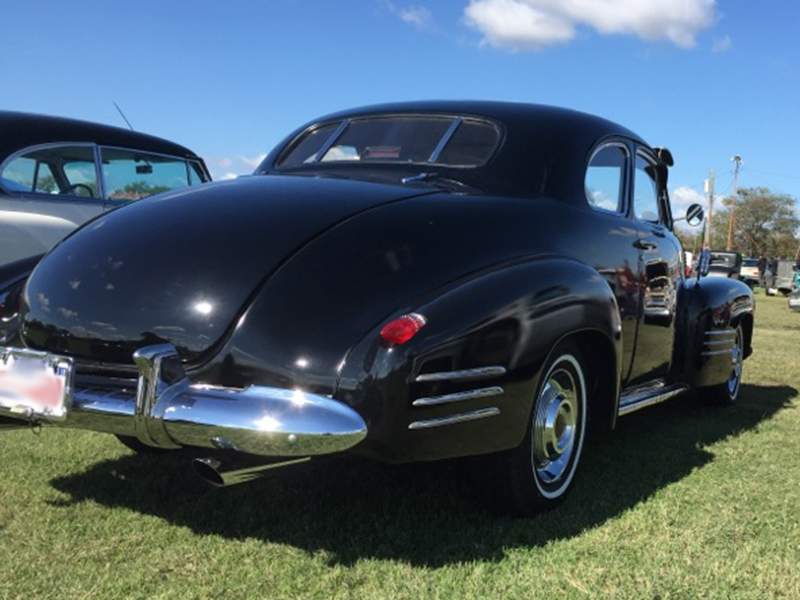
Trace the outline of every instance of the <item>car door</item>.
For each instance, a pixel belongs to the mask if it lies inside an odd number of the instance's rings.
[[[632,223],[637,232],[637,237],[634,243],[639,252],[637,277],[640,302],[635,347],[628,384],[632,386],[665,379],[668,374],[673,354],[677,286],[680,280],[680,246],[671,230],[672,223],[666,192],[666,172],[649,149],[641,147],[637,149],[634,164],[631,195]]]
[[[101,213],[105,207],[99,179],[94,145],[85,143],[43,145],[27,148],[10,157],[0,167],[0,213],[3,217],[0,232],[0,263],[6,262],[45,252],[74,228]]]
[[[613,290],[620,313],[622,345],[622,384],[627,380],[633,358],[640,311],[640,292],[638,283],[639,261],[638,241],[640,233],[627,217],[629,209],[629,195],[633,150],[628,141],[623,139],[610,139],[604,141],[593,151],[589,160],[584,183],[587,202],[596,214],[591,227],[583,237],[586,255],[582,259],[592,265]]]

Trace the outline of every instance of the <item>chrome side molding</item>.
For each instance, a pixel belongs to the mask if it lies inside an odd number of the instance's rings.
[[[409,424],[409,430],[425,429],[450,425],[496,416],[501,414],[500,408],[492,407],[464,413],[456,414],[451,416],[426,420],[416,421]]]
[[[705,357],[727,354],[732,355],[736,344],[736,330],[719,330],[715,331],[705,331],[706,338],[703,343],[704,349],[700,354]]]
[[[504,389],[499,386],[489,387],[437,396],[425,397],[416,399],[412,404],[417,407],[422,406],[431,406],[449,403],[466,401],[467,400],[494,396],[499,395],[504,393]]]
[[[470,369],[421,374],[416,377],[415,381],[419,383],[446,381],[467,381],[497,377],[507,374],[506,368],[501,366],[490,366]]]

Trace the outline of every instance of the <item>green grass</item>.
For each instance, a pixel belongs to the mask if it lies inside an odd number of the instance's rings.
[[[464,598],[737,598],[800,598],[800,314],[788,312],[785,299],[757,296],[755,355],[745,363],[745,382],[739,404],[729,409],[705,408],[686,397],[625,417],[610,440],[589,448],[572,495],[559,510],[528,521],[499,518],[474,507],[462,492],[457,465],[450,463],[388,467],[348,458],[308,464],[275,471],[256,483],[224,489],[207,488],[186,468],[185,459],[137,457],[107,435],[46,429],[39,437],[27,431],[0,432],[0,598]]]

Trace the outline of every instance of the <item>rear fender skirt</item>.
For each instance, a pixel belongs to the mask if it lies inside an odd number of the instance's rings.
[[[615,373],[612,379],[619,383],[621,359],[621,331],[618,307],[608,283],[592,268],[570,259],[551,257],[513,264],[484,274],[451,288],[435,299],[386,316],[386,321],[411,311],[424,315],[428,323],[409,343],[391,347],[381,340],[376,329],[356,346],[345,362],[336,397],[357,410],[368,423],[369,436],[357,450],[379,459],[394,462],[430,460],[498,451],[518,446],[525,434],[540,370],[550,350],[560,339],[575,333],[592,331],[605,337],[614,356]],[[591,364],[596,349],[586,346],[584,358]]]
[[[752,292],[746,284],[736,280],[724,278],[704,278],[699,281],[694,279],[687,282],[681,291],[678,300],[682,317],[677,335],[686,340],[684,355],[678,363],[683,366],[683,378],[694,388],[717,385],[725,382],[730,374],[730,357],[736,329],[741,323],[744,335],[744,358],[752,355],[752,333],[755,305]]]

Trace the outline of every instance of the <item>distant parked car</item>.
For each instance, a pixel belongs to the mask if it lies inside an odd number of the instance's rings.
[[[186,147],[155,137],[114,127],[64,118],[6,111],[0,111],[0,243],[0,265],[44,253],[80,224],[104,212],[133,200],[210,181],[210,177],[202,159]]]
[[[785,296],[790,294],[792,290],[792,283],[794,279],[794,261],[787,259],[782,259],[778,261],[778,266],[775,281],[775,288]]]
[[[788,305],[791,310],[798,312],[800,312],[800,270],[796,269],[794,273],[794,276],[790,286],[791,291],[788,300]]]
[[[717,251],[712,251],[711,254],[709,270],[708,276],[725,277],[735,279],[740,279],[740,275],[742,264],[742,258],[741,254],[737,252]]]
[[[743,258],[740,273],[740,279],[745,283],[752,288],[759,283],[758,260],[755,258]]]

